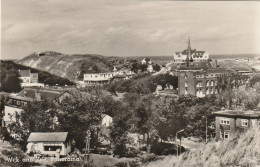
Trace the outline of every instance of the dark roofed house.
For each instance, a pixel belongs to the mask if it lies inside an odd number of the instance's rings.
[[[27,147],[27,153],[31,153],[29,152],[35,153],[39,153],[43,155],[54,156],[64,156],[69,155],[67,154],[71,152],[71,142],[68,138],[68,132],[32,132],[29,137],[27,141],[28,142]]]

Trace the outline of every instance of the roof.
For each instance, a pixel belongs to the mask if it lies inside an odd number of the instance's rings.
[[[101,119],[102,119],[107,116],[112,118],[112,117],[106,114],[101,114]]]
[[[207,70],[207,73],[222,73],[231,72],[233,71],[222,68],[211,68]]]
[[[256,118],[260,118],[260,111],[250,110],[245,111],[241,110],[224,110],[222,111],[218,111],[213,113],[214,115],[219,116],[237,117],[241,117]]]
[[[10,96],[10,99],[14,99],[19,100],[31,102],[33,101],[33,99],[29,97],[24,97],[20,96],[16,95],[18,96]]]
[[[193,62],[193,64],[192,66],[190,62],[190,64],[187,68],[187,64],[185,63],[180,66],[177,70],[206,70],[210,68],[212,68],[212,66],[210,62],[208,61],[204,61],[200,62]]]
[[[67,138],[68,134],[68,132],[32,132],[29,137],[27,141],[30,142],[65,142]]]
[[[47,99],[54,99],[61,95],[64,91],[62,90],[51,89],[45,88],[24,88],[20,93],[19,91],[18,96],[27,97],[31,97],[29,98],[35,99],[35,94],[38,93],[40,94],[42,100]]]
[[[19,70],[19,73],[21,77],[30,77],[30,70]]]

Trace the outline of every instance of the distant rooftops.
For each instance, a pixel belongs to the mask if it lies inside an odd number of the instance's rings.
[[[245,111],[241,110],[225,110],[221,111],[218,111],[213,113],[214,115],[219,116],[237,117],[241,117],[254,118],[260,118],[260,112],[259,110],[255,111],[257,110],[249,110]]]
[[[185,63],[180,65],[177,69],[177,71],[188,71],[186,70],[190,71],[194,70],[194,71],[209,70],[207,69],[212,68],[212,66],[210,62],[208,61],[203,61],[201,62],[195,62],[191,63],[188,67]]]

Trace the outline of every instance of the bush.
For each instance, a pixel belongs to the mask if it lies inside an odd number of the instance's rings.
[[[148,155],[142,158],[141,161],[143,164],[150,162],[160,160],[158,159],[162,159],[162,158],[156,155],[152,154]]]
[[[177,149],[175,145],[174,144],[166,143],[153,143],[151,147],[151,153],[153,153],[157,155],[166,155],[173,154],[171,155],[177,154]],[[184,152],[185,150],[185,149],[182,145],[181,150],[179,148],[179,151]]]
[[[117,167],[128,167],[128,163],[126,162],[119,162],[114,165]]]
[[[23,152],[19,150],[14,150],[14,149],[10,151],[8,150],[3,150],[2,153],[6,158],[14,158],[14,159],[16,158],[20,161],[18,162],[9,162],[5,160],[5,158],[0,155],[0,164],[4,166],[19,167],[26,167],[37,166],[41,165],[39,163],[31,162],[23,162],[22,159],[26,157],[24,153]]]
[[[140,167],[141,166],[140,163],[139,163],[136,161],[130,161],[126,162],[120,162],[114,165],[117,167]]]
[[[125,157],[136,157],[140,152],[140,151],[134,148],[130,147],[130,149],[129,147],[125,154]]]

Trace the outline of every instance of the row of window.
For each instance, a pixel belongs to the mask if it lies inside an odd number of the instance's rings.
[[[220,124],[226,125],[230,125],[230,118],[221,118],[220,120]],[[241,119],[241,126],[246,127],[250,126],[249,125],[249,120],[247,119]],[[259,120],[259,124],[260,126],[260,122]]]
[[[27,102],[13,99],[10,99],[9,102],[9,104],[11,104],[19,106],[27,106]]]

